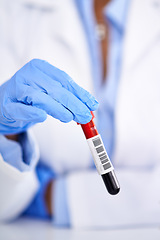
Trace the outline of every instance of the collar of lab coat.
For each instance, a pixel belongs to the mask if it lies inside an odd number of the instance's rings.
[[[112,0],[109,4],[108,3],[104,9],[104,14],[111,24],[113,24],[116,28],[122,32],[125,28],[126,19],[128,11],[129,3],[130,5],[131,0]]]
[[[125,70],[134,68],[145,54],[146,53],[150,50],[153,45],[159,40],[160,36],[160,0],[140,0],[142,1],[136,0],[132,0],[130,5],[128,14],[128,18],[125,31],[126,31],[124,42],[123,57],[123,67]]]
[[[121,29],[124,28],[124,23],[125,25],[125,34],[123,54],[123,62],[122,69],[126,69],[131,67],[138,63],[138,62],[145,53],[145,51],[148,51],[153,44],[159,39],[160,29],[160,0],[131,0],[133,1],[125,0],[117,1],[119,0],[113,0],[105,9],[107,16],[118,25]],[[48,7],[56,7],[56,5],[60,6],[61,0],[57,1],[49,0],[16,0],[31,6]],[[128,11],[126,11],[126,7],[129,1]],[[127,15],[127,22],[124,21]],[[114,10],[117,9],[117,11]]]

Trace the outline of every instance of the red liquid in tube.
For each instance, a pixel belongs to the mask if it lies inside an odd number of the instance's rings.
[[[92,154],[96,167],[100,175],[101,175],[105,185],[109,193],[113,195],[117,194],[120,190],[120,187],[116,176],[114,170],[113,166],[109,158],[102,141],[101,137],[98,132],[95,125],[93,120],[94,116],[93,112],[91,112],[92,116],[92,118],[90,122],[86,124],[80,124],[86,138]]]

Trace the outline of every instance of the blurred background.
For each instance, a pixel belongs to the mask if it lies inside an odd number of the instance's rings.
[[[131,238],[159,239],[160,213],[160,193],[159,189],[160,181],[160,99],[159,95],[160,79],[160,0],[154,0],[14,0],[0,0],[0,140],[0,218],[1,222],[0,239],[21,239],[44,238],[48,239],[53,238],[99,238]],[[92,156],[81,128],[76,122],[76,112],[81,111],[78,104],[72,112],[73,101],[71,95],[85,104],[89,110],[95,110],[90,107],[96,108],[94,121],[101,136],[121,188],[120,193],[114,196],[108,193],[102,180],[96,169]],[[53,107],[43,103],[38,91],[52,98],[60,104],[64,98],[69,105],[63,107],[72,114],[73,121],[66,123],[62,120],[65,115]],[[44,122],[32,119],[33,115],[29,115],[27,120],[24,105],[33,106],[36,99],[36,108],[41,109],[47,114],[47,118]],[[75,82],[92,94],[99,103],[98,109],[91,95],[85,95],[80,87],[75,87]],[[67,94],[62,93],[62,89],[56,89],[52,81],[67,89]],[[29,90],[22,89],[22,84],[29,86]],[[55,117],[50,113],[55,110]],[[32,90],[36,91],[31,97]],[[37,70],[39,75],[34,74]],[[16,104],[14,109],[12,103]]]

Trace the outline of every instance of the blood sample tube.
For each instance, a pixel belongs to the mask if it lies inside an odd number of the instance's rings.
[[[94,116],[93,112],[91,112],[92,116],[92,118],[90,122],[86,124],[80,124],[81,126],[88,143],[90,149],[95,163],[97,169],[99,174],[101,175],[105,185],[109,193],[113,195],[117,194],[120,190],[120,187],[114,171],[113,165],[112,164],[105,149],[103,142],[100,135],[97,130],[93,120]]]

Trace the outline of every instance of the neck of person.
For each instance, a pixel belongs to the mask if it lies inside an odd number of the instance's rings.
[[[107,74],[107,61],[108,49],[109,31],[108,24],[104,16],[103,11],[104,7],[112,0],[94,0],[94,8],[95,16],[97,24],[96,28],[97,28],[98,39],[100,44],[101,53],[102,59],[101,58],[102,65],[102,69],[103,75],[102,84],[105,82]]]

